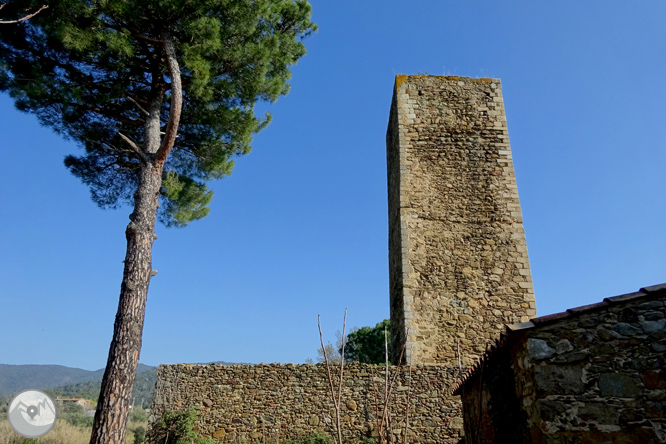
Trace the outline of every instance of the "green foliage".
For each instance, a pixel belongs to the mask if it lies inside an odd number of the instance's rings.
[[[161,191],[160,220],[171,226],[181,226],[207,215],[212,194],[205,183],[230,174],[234,156],[249,153],[252,135],[268,125],[271,115],[255,116],[254,106],[257,101],[274,101],[289,91],[290,67],[306,53],[301,39],[317,29],[310,19],[312,9],[306,0],[50,0],[47,9],[28,21],[0,27],[0,91],[9,92],[19,110],[36,114],[41,123],[79,144],[86,153],[65,158],[65,166],[91,189],[92,199],[102,208],[114,208],[133,201],[141,167],[140,157],[118,134],[124,134],[143,149],[147,144],[144,110],[158,102],[161,127],[167,123],[170,109],[170,78],[162,39],[167,35],[173,40],[181,72],[183,88],[183,109],[176,143],[165,165],[165,183]],[[26,0],[18,3],[23,10],[32,10],[42,5],[42,0]],[[17,6],[9,5],[4,11],[11,16]]]
[[[134,429],[133,433],[134,439],[134,444],[143,444],[145,440],[146,430],[144,427],[141,426]]]
[[[328,435],[321,433],[313,433],[304,437],[294,440],[286,440],[281,442],[281,444],[334,444],[334,440]]]
[[[154,367],[136,374],[135,382],[132,393],[132,397],[135,402],[135,408],[145,408],[151,406],[153,393],[157,378],[157,368]],[[51,397],[75,398],[79,397],[96,401],[100,395],[101,384],[101,380],[94,380],[57,387],[46,391]]]
[[[64,402],[59,405],[58,414],[58,418],[78,427],[92,427],[93,421],[94,418],[86,415],[83,407],[75,402]]]
[[[134,422],[147,422],[148,420],[148,413],[143,409],[138,407],[134,407],[136,408],[131,409],[129,415],[129,421]]]
[[[350,361],[357,361],[362,363],[379,364],[385,363],[385,328],[388,333],[388,343],[389,351],[391,346],[390,329],[390,319],[385,319],[374,327],[364,327],[355,330],[347,335],[347,341],[345,347],[345,360]]]
[[[167,411],[153,424],[151,432],[150,442],[156,444],[216,444],[212,440],[201,438],[192,430],[197,419],[196,412],[190,406],[187,410],[178,412]]]

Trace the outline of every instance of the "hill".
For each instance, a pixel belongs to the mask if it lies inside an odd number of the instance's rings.
[[[37,389],[52,389],[58,387],[69,387],[94,382],[100,382],[103,376],[104,369],[101,369],[93,371],[57,365],[16,365],[0,364],[0,396],[9,395],[24,390],[32,388]],[[136,374],[140,374],[150,371],[155,371],[156,367],[140,364]]]
[[[70,398],[79,397],[88,399],[97,400],[101,387],[101,382],[104,373],[104,369],[92,371],[57,365],[14,365],[0,364],[0,398],[6,398],[15,393],[28,389],[42,389],[55,396]],[[157,367],[139,364],[133,391],[133,405],[145,408],[150,407],[157,376]],[[216,360],[215,364],[229,365],[233,363]]]

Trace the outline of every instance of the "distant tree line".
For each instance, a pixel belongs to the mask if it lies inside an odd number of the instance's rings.
[[[153,393],[157,378],[157,369],[155,368],[137,374],[132,394],[135,407],[149,408],[152,403]],[[96,402],[99,396],[101,387],[101,381],[88,381],[54,388],[49,390],[52,393],[57,397],[70,398],[83,398],[92,400]]]

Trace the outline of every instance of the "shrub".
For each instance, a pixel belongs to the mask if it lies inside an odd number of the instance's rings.
[[[145,428],[140,426],[133,430],[134,439],[134,444],[143,444],[145,440],[146,431]]]
[[[151,431],[150,442],[154,444],[216,444],[211,440],[199,437],[193,430],[194,425],[197,419],[196,412],[191,407],[186,410],[178,412],[168,411],[163,414],[152,426]]]
[[[334,442],[330,436],[325,434],[319,433],[313,433],[311,434],[296,440],[288,440],[282,441],[282,444],[334,444]]]

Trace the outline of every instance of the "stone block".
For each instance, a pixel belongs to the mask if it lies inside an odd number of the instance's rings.
[[[527,343],[528,356],[534,360],[542,360],[554,355],[557,350],[549,346],[545,340],[532,338],[528,338]]]
[[[538,365],[534,367],[534,377],[537,390],[540,396],[557,395],[567,395],[584,393],[585,385],[583,381],[583,370],[582,366],[574,365]]]
[[[605,397],[633,398],[640,395],[641,392],[638,387],[636,381],[632,378],[626,375],[618,373],[607,373],[600,375],[598,385],[601,395]]]

